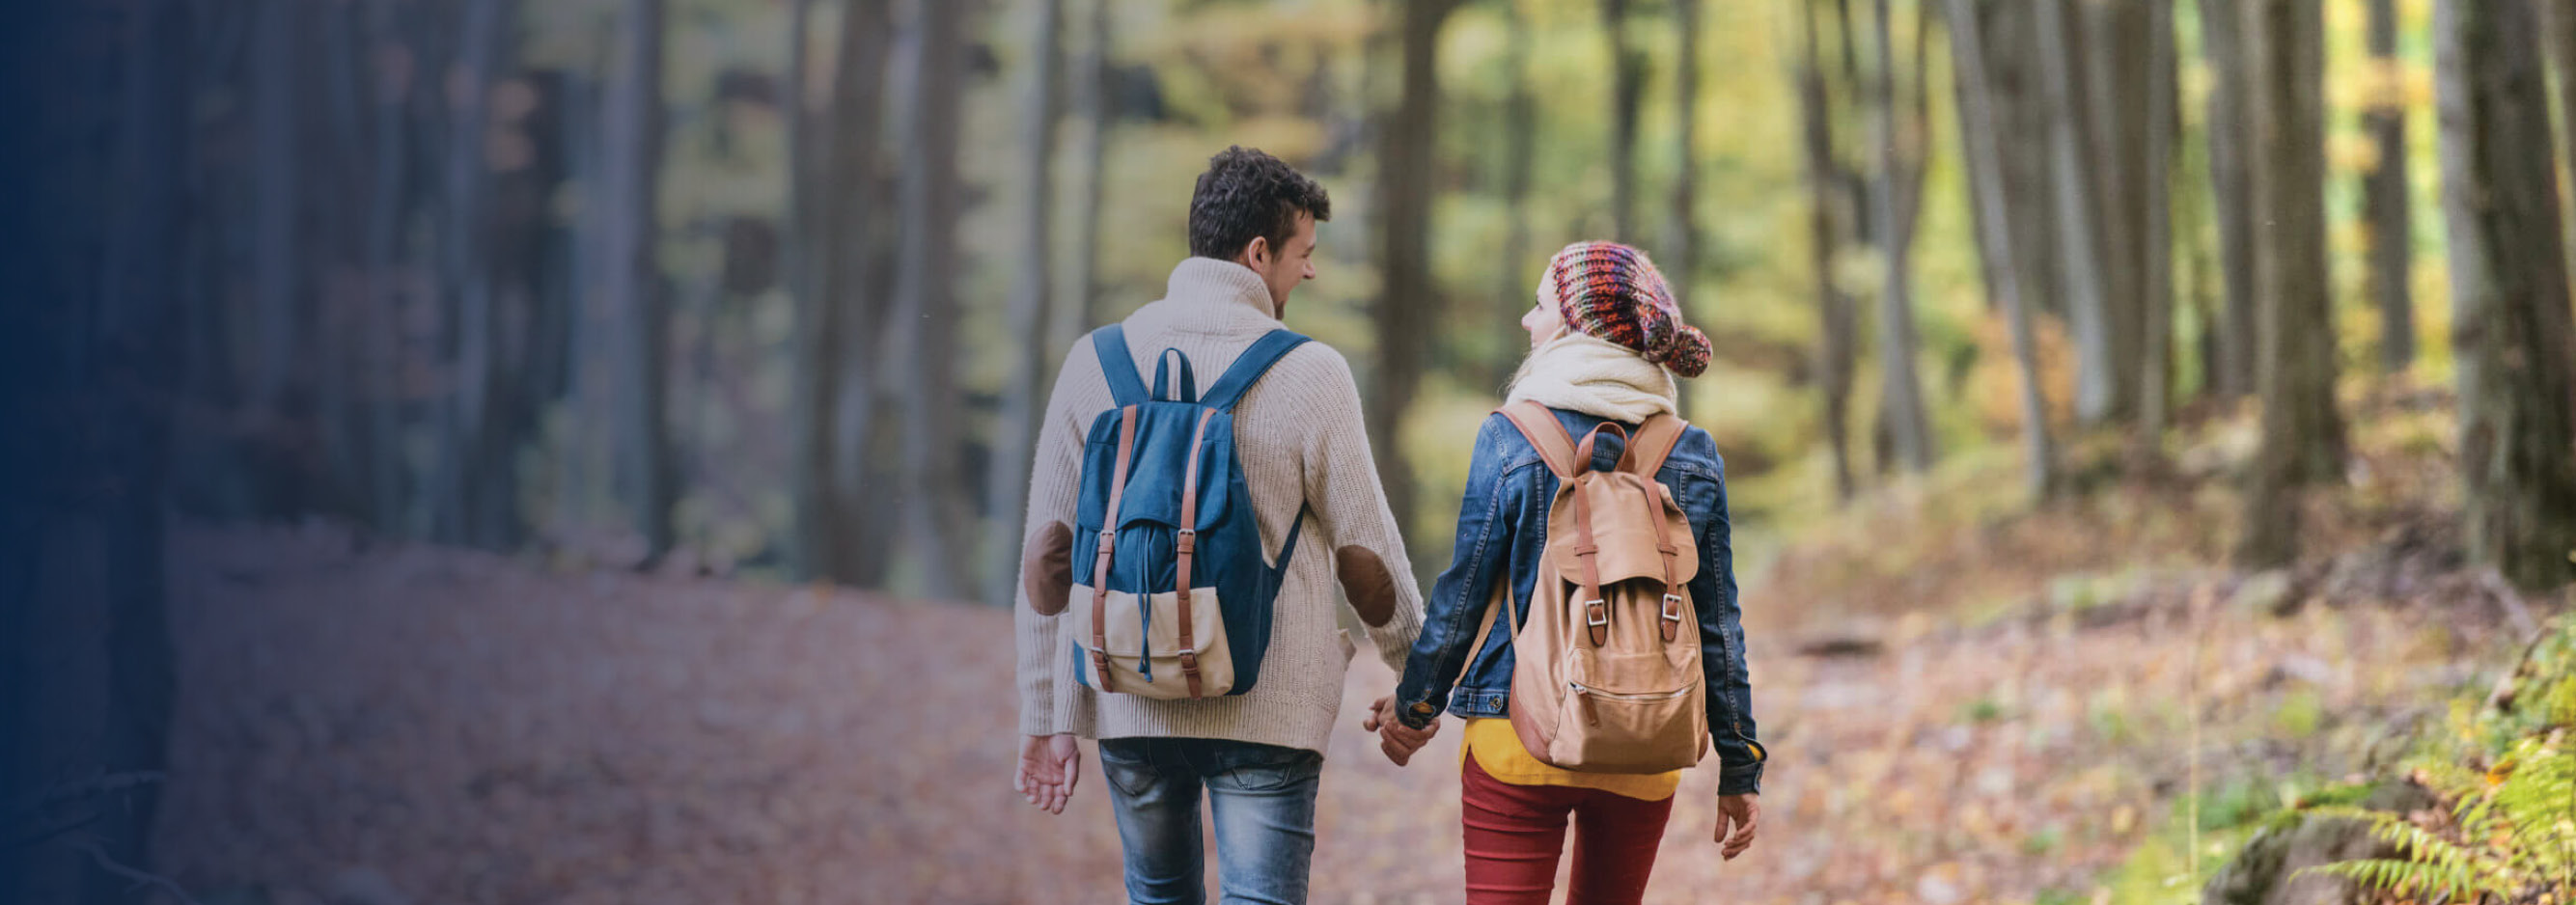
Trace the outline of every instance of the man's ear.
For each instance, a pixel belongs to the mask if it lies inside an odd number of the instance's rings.
[[[1244,248],[1240,262],[1257,269],[1264,265],[1264,258],[1272,252],[1266,236],[1255,236]]]

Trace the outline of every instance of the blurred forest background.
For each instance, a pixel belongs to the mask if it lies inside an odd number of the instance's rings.
[[[2567,217],[2576,134],[2576,2],[2549,0],[100,0],[13,36],[17,71],[46,78],[17,162],[36,187],[11,218],[40,308],[12,309],[10,497],[34,515],[6,565],[35,606],[16,610],[15,677],[91,676],[10,704],[49,740],[7,754],[41,829],[10,855],[55,884],[121,900],[156,850],[187,886],[280,890],[395,843],[264,869],[196,841],[207,825],[330,835],[162,776],[231,764],[269,707],[373,726],[383,698],[308,700],[274,662],[327,647],[342,671],[407,661],[440,676],[498,654],[475,639],[583,637],[562,601],[720,599],[750,615],[791,599],[844,600],[852,643],[901,648],[916,620],[1003,644],[1035,423],[1059,356],[1086,331],[1155,298],[1181,255],[1192,176],[1229,143],[1268,149],[1322,181],[1336,204],[1287,322],[1353,359],[1384,477],[1425,585],[1445,563],[1471,435],[1519,361],[1537,270],[1565,242],[1610,237],[1647,248],[1717,352],[1683,403],[1725,454],[1765,727],[1779,727],[1778,852],[1735,892],[1785,901],[2168,901],[2224,886],[2230,861],[2314,863],[2369,853],[2357,823],[2278,817],[2407,786],[2407,756],[2484,769],[2576,720],[2549,716],[2473,751],[2425,747],[2565,663],[2536,658],[2576,564],[2576,350]],[[592,889],[550,870],[466,862],[333,878],[335,902],[386,882],[474,901]],[[327,592],[409,601],[458,624],[389,636],[307,601]],[[1040,901],[1069,893],[981,885],[970,860],[889,896]],[[313,759],[402,744],[346,728],[302,731]],[[858,864],[939,864],[936,844],[869,838]],[[1007,743],[999,723],[937,757],[989,760]],[[608,796],[577,781],[511,774],[542,795]],[[2025,773],[1956,765],[1999,744]],[[730,886],[693,894],[787,900],[785,886]],[[2275,857],[2235,859],[2268,832]]]
[[[2530,406],[2568,382],[2555,228],[2467,201],[2469,190],[2539,198],[2556,173],[2540,59],[2496,77],[2456,125],[2473,188],[2443,193],[2428,2],[2311,2],[2216,16],[2189,3],[2054,4],[1573,2],[552,2],[387,0],[166,7],[184,56],[126,73],[134,103],[186,114],[152,156],[187,203],[159,275],[189,302],[178,309],[177,508],[217,519],[339,516],[383,535],[630,564],[682,552],[695,565],[998,603],[1008,582],[1033,421],[1058,356],[1083,332],[1153,298],[1181,253],[1191,173],[1229,142],[1267,148],[1316,174],[1340,200],[1294,324],[1359,361],[1389,486],[1432,564],[1466,465],[1453,441],[1491,407],[1523,348],[1515,325],[1547,254],[1573,239],[1618,238],[1650,249],[1720,345],[1718,372],[1691,385],[1688,414],[1718,434],[1749,525],[1790,526],[1898,477],[2017,457],[2037,491],[2088,481],[2084,442],[2116,434],[2135,447],[2117,471],[2169,457],[2171,430],[2265,398],[2263,493],[2337,476],[2346,443],[2338,389],[2451,386],[2464,369],[2448,329],[2457,310],[2548,315],[2497,337],[2549,352],[2528,374],[2479,384]],[[2459,278],[2443,198],[2467,202],[2479,258]],[[2244,541],[2260,559],[2285,562],[2294,527],[2256,522]],[[2566,500],[2549,491],[2525,531],[2564,547]],[[2566,574],[2564,557],[2542,549],[2513,571],[2533,584]],[[2510,446],[2564,427],[2500,411]]]

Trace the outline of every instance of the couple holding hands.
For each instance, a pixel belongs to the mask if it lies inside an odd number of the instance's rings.
[[[1548,903],[1570,823],[1575,850],[1568,902],[1586,905],[1640,901],[1685,767],[1713,748],[1719,760],[1718,853],[1731,860],[1754,843],[1764,751],[1756,739],[1732,562],[1722,461],[1709,434],[1675,417],[1676,381],[1705,371],[1711,349],[1642,251],[1605,241],[1568,245],[1539,276],[1524,325],[1533,343],[1499,410],[1476,433],[1450,562],[1423,600],[1374,466],[1352,369],[1338,352],[1282,328],[1292,290],[1313,276],[1317,225],[1331,216],[1327,192],[1283,162],[1259,151],[1228,148],[1198,178],[1189,214],[1191,256],[1173,270],[1165,296],[1068,350],[1043,422],[1033,473],[1015,632],[1022,749],[1014,785],[1031,804],[1058,814],[1081,776],[1078,737],[1093,738],[1118,822],[1130,902],[1204,903],[1201,797],[1214,828],[1223,903],[1304,903],[1318,784],[1354,644],[1335,605],[1338,588],[1377,653],[1402,679],[1362,720],[1391,761],[1404,766],[1438,733],[1443,711],[1464,719],[1459,768],[1468,903]],[[1610,676],[1687,669],[1676,691],[1629,695]],[[1197,366],[1221,366],[1202,394]]]

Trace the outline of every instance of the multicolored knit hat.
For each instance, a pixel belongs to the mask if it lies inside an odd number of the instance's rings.
[[[1711,356],[1711,343],[1702,331],[1683,323],[1680,309],[1664,277],[1642,250],[1616,243],[1594,241],[1571,244],[1556,254],[1549,263],[1541,295],[1552,292],[1567,327],[1638,352],[1646,361],[1657,363],[1678,377],[1689,378],[1703,374]]]

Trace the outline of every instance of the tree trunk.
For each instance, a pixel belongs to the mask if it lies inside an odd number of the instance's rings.
[[[186,175],[193,141],[190,5],[146,4],[131,8],[120,32],[72,23],[70,14],[33,11],[14,17],[0,53],[28,71],[64,74],[36,93],[0,87],[18,115],[2,145],[17,175],[53,190],[27,193],[1,215],[0,232],[14,238],[6,262],[22,296],[0,313],[0,356],[9,377],[0,419],[12,427],[0,444],[0,570],[10,588],[0,610],[0,736],[0,796],[11,802],[10,843],[0,854],[0,900],[105,905],[135,901],[133,885],[101,864],[149,870],[175,693],[164,540],[186,239],[193,198]],[[80,74],[103,53],[115,73],[115,94]],[[54,152],[105,138],[106,160]]]
[[[2247,527],[2237,554],[2249,566],[2280,566],[2295,558],[2300,486],[2339,479],[2344,452],[2342,424],[2334,406],[2334,335],[2328,289],[2323,189],[2323,35],[2321,0],[2251,0],[2242,38],[2248,54],[2250,117],[2256,125],[2252,173],[2258,221],[2267,225],[2256,255],[2258,303],[2256,388],[2262,403],[2260,440],[2247,502]]]
[[[904,484],[899,495],[908,561],[920,564],[921,593],[935,599],[956,599],[974,591],[962,570],[945,564],[969,562],[964,476],[958,460],[963,451],[959,396],[955,382],[957,309],[953,293],[961,187],[957,167],[963,75],[964,11],[958,3],[923,3],[919,10],[920,48],[911,114],[909,149],[900,186],[901,252],[893,318],[906,326],[887,335],[904,339],[885,356],[902,386]]]
[[[2140,279],[2138,349],[2136,377],[2139,437],[2143,450],[2158,452],[2169,417],[2171,380],[2170,349],[2173,334],[2171,212],[2169,189],[2176,171],[2172,153],[2177,127],[2177,78],[2173,0],[2148,0],[2144,11],[2147,59],[2140,189],[2143,232],[2137,254]]]
[[[987,498],[992,502],[986,546],[986,601],[1005,610],[1013,604],[1031,467],[1048,378],[1042,371],[1047,354],[1047,318],[1051,309],[1054,188],[1052,169],[1061,102],[1055,87],[1063,69],[1060,29],[1063,0],[1030,0],[1037,8],[1032,18],[1027,80],[1022,86],[1025,128],[1020,173],[1029,209],[1022,222],[1019,270],[1007,313],[1007,328],[1019,346],[1004,390],[987,477]]]
[[[829,260],[830,238],[818,226],[815,200],[828,190],[816,176],[815,145],[808,80],[812,0],[791,0],[782,98],[787,164],[787,230],[780,247],[780,268],[796,323],[791,350],[790,408],[786,417],[790,455],[787,479],[791,523],[784,547],[787,574],[792,581],[812,581],[825,576],[832,537],[829,520],[833,503],[831,427],[833,379],[837,374],[837,306],[822,295],[823,282],[814,270]]]
[[[878,587],[890,557],[892,522],[885,515],[901,470],[877,441],[887,330],[884,323],[891,306],[889,237],[881,222],[890,203],[878,152],[883,123],[891,29],[888,0],[849,0],[838,39],[824,182],[831,203],[825,209],[827,241],[836,252],[824,274],[821,302],[835,312],[838,327],[826,337],[839,352],[830,402],[832,500],[826,517],[831,546],[827,567],[838,581]]]
[[[1627,30],[1629,0],[1602,0],[1602,19],[1609,44],[1613,78],[1611,167],[1612,185],[1611,212],[1613,240],[1624,243],[1636,242],[1634,231],[1636,145],[1645,62],[1632,46]],[[1454,5],[1454,0],[1442,0],[1443,5]]]
[[[2216,381],[2208,389],[2218,398],[2238,398],[2253,393],[2257,340],[2255,257],[2264,235],[2255,229],[2256,200],[2251,184],[2250,157],[2254,126],[2246,106],[2253,88],[2246,71],[2246,46],[2243,36],[2244,5],[2252,0],[2198,0],[2205,55],[2214,79],[2207,97],[2206,131],[2222,285],[2221,318],[2210,326],[2217,339]]]
[[[1801,114],[1805,171],[1811,195],[1809,226],[1811,266],[1816,278],[1821,323],[1818,356],[1819,385],[1825,401],[1825,429],[1832,456],[1837,500],[1848,501],[1856,492],[1849,437],[1849,398],[1855,366],[1855,305],[1837,283],[1835,270],[1845,229],[1840,216],[1849,208],[1844,199],[1849,181],[1834,153],[1832,108],[1819,55],[1817,0],[1799,0],[1802,44],[1796,72]]]
[[[2460,457],[2471,559],[2494,566],[2508,579],[2533,591],[2556,587],[2576,576],[2569,559],[2576,544],[2576,409],[2571,409],[2576,354],[2556,197],[2548,120],[2545,77],[2531,0],[2447,0],[2436,5],[2434,27],[2445,218],[2451,243],[2452,337],[2458,369],[2461,425]]]
[[[2098,259],[2102,268],[2102,307],[2094,344],[2083,349],[2077,366],[2102,393],[2089,397],[2078,393],[2078,420],[2097,424],[2125,418],[2135,413],[2144,272],[2141,109],[2147,87],[2138,32],[2145,30],[2141,3],[2078,3],[2072,20],[2082,39],[2074,48],[2087,104],[2077,113],[2090,139],[2091,152],[2084,161],[2090,179],[2090,212],[2099,225]]]
[[[362,524],[372,516],[366,494],[368,460],[381,456],[370,443],[365,396],[359,391],[373,363],[363,355],[372,320],[369,298],[348,294],[350,278],[362,276],[366,258],[363,223],[366,196],[365,61],[368,48],[359,19],[365,11],[359,3],[343,3],[318,12],[324,24],[314,49],[326,58],[321,116],[315,122],[319,155],[328,163],[309,177],[323,188],[314,204],[319,241],[318,285],[324,288],[315,326],[322,340],[314,345],[322,379],[316,381],[318,432],[326,465],[321,478],[323,511]]]
[[[2110,356],[2103,269],[2097,258],[2102,243],[2083,150],[2083,121],[2071,83],[2073,67],[2071,50],[2060,36],[2066,34],[2062,0],[2039,0],[2034,22],[2038,32],[2049,119],[2056,220],[2064,232],[2058,244],[2064,256],[2060,272],[2067,285],[2065,308],[2078,351],[2076,406],[2078,414],[2107,412],[2114,397],[2108,369],[2101,366]]]
[[[2064,258],[2061,245],[2067,240],[2057,221],[2052,185],[2054,116],[2044,81],[2044,64],[2048,50],[2040,45],[2037,26],[2018,4],[1994,4],[1992,34],[2000,33],[1999,40],[1984,45],[1995,66],[1992,84],[2001,126],[2010,140],[2004,147],[2007,182],[2005,197],[2013,214],[2013,248],[2022,260],[2024,300],[2034,315],[2042,313],[2064,314],[2067,279],[2061,275]]]
[[[2195,357],[2191,395],[2215,397],[2219,385],[2220,339],[2224,278],[2217,261],[2214,235],[2199,225],[2214,222],[2219,215],[2208,193],[2191,189],[2206,182],[2210,169],[2205,141],[2193,141],[2186,128],[2178,134],[2175,150],[2180,160],[2173,185],[2181,190],[2172,193],[2176,219],[2175,240],[2181,244],[2182,272],[2175,286],[2183,304],[2188,304],[2195,329],[2189,341]],[[2178,390],[2183,376],[2177,370],[2173,378]],[[2168,396],[2169,416],[2177,396]]]
[[[555,465],[553,519],[559,532],[596,536],[617,494],[615,420],[624,417],[618,406],[616,367],[623,342],[616,301],[608,297],[607,248],[611,232],[606,219],[617,215],[620,203],[607,183],[608,140],[607,85],[614,77],[609,65],[610,51],[603,45],[579,74],[567,79],[565,93],[567,182],[576,187],[584,209],[600,212],[590,223],[577,224],[571,234],[569,259],[573,285],[570,291],[569,402],[563,411],[564,435]]]
[[[281,518],[301,511],[301,481],[290,461],[298,444],[287,438],[307,427],[297,395],[302,388],[307,300],[303,188],[306,176],[302,90],[307,84],[302,55],[310,44],[302,34],[307,17],[293,0],[260,0],[251,12],[249,121],[254,149],[251,162],[252,286],[256,350],[249,363],[248,404],[254,429],[244,450],[251,495],[248,514]]]
[[[2395,0],[2369,0],[2369,51],[2379,75],[2372,81],[2372,95],[2363,115],[2364,127],[2376,149],[2376,164],[2363,178],[2364,219],[2367,225],[2370,284],[2382,321],[2381,366],[2390,374],[2402,372],[2410,366],[2415,353],[2415,331],[2411,293],[2412,234],[2405,104],[2396,47],[2397,28]]]
[[[2542,52],[2547,61],[2547,68],[2555,70],[2559,90],[2557,95],[2564,146],[2557,152],[2566,169],[2562,174],[2563,178],[2576,179],[2576,118],[2576,96],[2576,60],[2576,0],[2537,0]],[[2569,230],[2568,241],[2576,243],[2576,230]],[[2569,252],[2576,255],[2576,247],[2570,247]]]
[[[1416,392],[1428,353],[1430,335],[1442,306],[1430,269],[1429,244],[1439,90],[1436,55],[1439,30],[1457,0],[1403,0],[1400,28],[1401,88],[1397,110],[1384,120],[1377,190],[1385,205],[1382,260],[1383,288],[1372,315],[1378,342],[1372,399],[1377,401],[1366,410],[1370,437],[1391,509],[1401,526],[1412,524],[1415,486],[1404,450],[1404,414]]]
[[[442,540],[499,549],[516,539],[509,525],[517,496],[511,441],[504,427],[503,411],[514,393],[503,354],[506,317],[491,274],[491,175],[485,158],[491,121],[490,100],[514,29],[512,0],[475,0],[465,6],[459,32],[461,48],[450,78],[448,145],[441,180],[444,203],[440,296],[454,315],[453,357],[448,365],[454,390],[442,410],[442,442],[433,536]]]
[[[1910,292],[1910,255],[1915,216],[1912,196],[1919,193],[1920,164],[1908,162],[1897,146],[1902,139],[1897,98],[1888,0],[1874,0],[1873,41],[1876,62],[1874,84],[1875,167],[1881,175],[1882,189],[1874,200],[1880,225],[1883,287],[1880,298],[1878,337],[1882,379],[1882,403],[1897,460],[1913,473],[1927,471],[1933,460],[1932,442],[1915,363],[1917,341]]]
[[[1672,231],[1670,266],[1663,268],[1682,308],[1687,314],[1695,297],[1694,286],[1699,264],[1698,234],[1695,221],[1696,115],[1698,104],[1700,15],[1698,0],[1673,0],[1675,27],[1679,33],[1676,67],[1676,173],[1671,191]],[[1687,418],[1691,410],[1691,381],[1676,380],[1677,408]]]
[[[1967,93],[1972,82],[1986,86],[1988,104],[2001,105],[1994,98],[1994,49],[1988,46],[1984,19],[1976,14],[1975,3],[1961,8],[1944,0],[1943,13],[1953,18],[1966,16],[1965,22],[1951,22],[1952,81],[1954,110],[1963,128],[1968,121],[1970,99]],[[1984,183],[1989,167],[1971,160],[1965,170],[1972,235],[1980,251],[1980,276],[1986,286],[1995,287],[2011,278],[1995,272],[1992,268],[2008,263],[1990,252],[1997,244],[1993,231],[2009,228],[2010,214],[1991,215],[1978,199],[1988,191],[2003,192],[2002,186],[1990,188]],[[1978,57],[1971,58],[1960,49],[1966,44],[1960,40],[1956,29],[1963,26],[1981,30],[1973,39],[1981,52]],[[2002,293],[1989,289],[1989,307],[2001,304]],[[2000,127],[2001,117],[1990,109],[1990,126]],[[1973,79],[1964,69],[1971,66],[1982,67]],[[1963,134],[1963,145],[1969,140]],[[2004,172],[2000,166],[1994,172]]]
[[[2009,240],[2022,273],[2018,276],[2022,298],[2035,314],[2053,311],[2063,306],[2056,298],[2058,243],[2050,191],[2050,111],[2037,68],[2043,51],[2037,44],[2037,29],[2019,3],[1971,3],[1977,17],[1985,88],[2001,155],[1997,169],[2004,183],[2000,190],[2007,214],[2001,222],[1989,222],[1985,214],[1973,211],[1980,240],[1992,229],[2009,228],[2013,233]],[[2000,282],[2002,278],[1988,274],[1989,286]],[[1954,86],[1964,90],[1964,79],[1954,78]],[[1971,196],[1983,189],[1971,186]]]
[[[417,533],[406,498],[408,470],[395,451],[401,448],[406,394],[399,377],[404,359],[403,324],[398,274],[403,226],[410,217],[412,195],[405,176],[410,167],[409,99],[417,69],[376,67],[371,99],[370,172],[365,226],[365,269],[369,317],[363,326],[369,367],[360,376],[362,396],[367,400],[369,447],[377,453],[367,458],[370,524],[374,529],[398,535]],[[418,59],[403,31],[394,0],[373,0],[367,7],[372,59]]]
[[[1088,40],[1073,75],[1075,119],[1085,124],[1081,134],[1079,166],[1081,175],[1075,205],[1084,225],[1077,232],[1069,286],[1073,293],[1068,302],[1057,304],[1048,347],[1061,354],[1071,347],[1083,332],[1107,320],[1101,311],[1098,287],[1099,237],[1106,221],[1102,203],[1107,141],[1116,117],[1108,82],[1113,49],[1109,16],[1112,0],[1088,0]]]
[[[2026,485],[2034,501],[2047,497],[2055,483],[2053,447],[2047,422],[2047,407],[2032,324],[2019,280],[2026,271],[2016,260],[2012,229],[1998,228],[1985,233],[1986,273],[1997,276],[1989,287],[2006,315],[2013,352],[2020,374]],[[1985,82],[1989,70],[1972,0],[1947,0],[1955,78],[1959,78],[1960,126],[1969,170],[1973,204],[1999,226],[2008,219],[2003,193],[2002,158],[1992,96]]]
[[[1520,327],[1520,317],[1535,304],[1536,276],[1544,262],[1534,262],[1527,202],[1533,174],[1537,103],[1530,84],[1528,60],[1531,53],[1531,28],[1519,0],[1504,0],[1508,36],[1503,60],[1508,85],[1502,141],[1503,153],[1506,230],[1494,297],[1500,309],[1494,317],[1498,349],[1487,379],[1498,395],[1503,393],[1529,348],[1527,335]]]
[[[647,546],[645,566],[657,562],[674,544],[673,508],[676,479],[670,461],[668,414],[668,312],[658,254],[658,178],[663,139],[662,68],[665,20],[664,0],[628,0],[626,20],[618,31],[623,47],[621,67],[610,83],[606,103],[604,180],[614,213],[603,225],[603,291],[618,313],[622,365],[620,447],[631,457],[627,477],[634,518]]]

